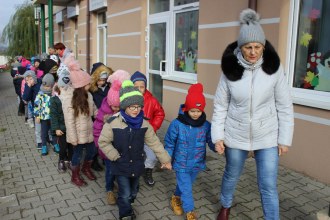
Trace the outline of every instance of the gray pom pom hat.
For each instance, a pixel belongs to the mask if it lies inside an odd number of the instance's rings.
[[[250,9],[246,9],[241,12],[240,17],[241,26],[239,34],[237,41],[238,45],[238,48],[248,43],[255,42],[260,43],[265,46],[266,40],[265,35],[263,30],[259,22],[260,18],[259,16],[254,10]]]
[[[144,100],[143,96],[140,91],[136,88],[134,86],[133,82],[129,80],[124,80],[126,81],[123,81],[119,94],[120,98],[120,108],[124,110],[128,107],[132,105],[140,105],[142,108],[144,105]]]

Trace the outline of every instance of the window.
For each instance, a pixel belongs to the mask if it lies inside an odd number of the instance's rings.
[[[198,32],[198,11],[190,11],[176,14],[175,33],[175,70],[184,72],[193,73],[197,73],[197,66]]]
[[[298,4],[297,10],[295,14],[294,20],[297,32],[295,46],[295,59],[293,64],[294,68],[293,73],[293,78],[292,82],[294,99],[296,103],[321,108],[330,109],[330,43],[329,39],[330,31],[330,26],[328,22],[330,19],[330,1],[324,0],[301,0]]]
[[[198,0],[175,0],[174,5],[177,6],[191,3],[198,2]]]
[[[149,72],[153,74],[160,74],[163,79],[171,80],[189,83],[195,83],[197,79],[197,68],[198,46],[198,31],[199,9],[199,0],[170,0],[165,1],[161,0],[149,0],[149,14],[148,18],[149,28],[149,52]]]
[[[150,6],[149,7],[150,14],[152,14],[168,11],[169,9],[169,0],[150,0],[149,3]]]
[[[106,12],[101,12],[97,14],[98,21],[97,30],[97,50],[98,48],[97,54],[97,58],[98,62],[102,62],[102,63],[106,64],[107,58],[106,50],[107,48],[107,29]]]

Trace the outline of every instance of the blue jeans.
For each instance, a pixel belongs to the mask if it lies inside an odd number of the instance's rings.
[[[134,203],[134,201],[137,195],[139,188],[139,177],[129,177],[117,175],[115,177],[117,180],[119,190],[118,192],[118,196],[117,203],[119,210],[119,217],[121,218],[132,215],[133,211],[131,204],[132,203]]]
[[[103,160],[105,161],[105,178],[106,186],[105,184],[106,192],[113,191],[114,186],[115,176],[111,174],[111,172],[110,165],[111,167],[110,160],[108,159]]]
[[[93,160],[93,158],[96,153],[96,148],[94,144],[94,142],[90,142],[92,143],[81,144],[77,144],[79,145],[73,147],[73,152],[72,159],[71,164],[72,162],[72,166],[77,166],[80,164],[83,148],[86,148],[86,153],[84,161],[89,161]]]
[[[264,216],[266,220],[279,220],[279,201],[277,187],[278,163],[279,158],[278,153],[278,146],[270,148],[264,149],[254,151],[255,158],[257,170],[257,179],[259,191],[260,193]],[[245,161],[248,155],[248,151],[226,147],[225,150],[226,161],[226,165],[222,180],[220,199],[221,203],[223,207],[228,208],[232,206],[234,191],[243,169]]]
[[[193,192],[192,187],[198,174],[198,172],[192,172],[186,173],[176,172],[176,179],[177,183],[176,188],[174,195],[176,196],[180,196],[181,197],[182,205],[184,212],[186,213],[194,210],[194,203]]]
[[[148,168],[153,169],[155,166],[157,162],[158,161],[156,156],[154,152],[145,144],[144,145],[144,150],[146,154],[146,159],[144,165],[145,163],[145,168]]]

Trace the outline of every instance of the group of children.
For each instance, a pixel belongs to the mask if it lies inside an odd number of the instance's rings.
[[[139,190],[139,177],[143,176],[147,185],[152,187],[155,183],[152,177],[152,171],[159,159],[162,168],[175,171],[177,184],[170,202],[173,212],[177,215],[185,214],[185,218],[191,220],[198,218],[194,210],[194,203],[192,187],[199,172],[205,170],[206,144],[215,152],[214,145],[211,141],[210,124],[207,120],[204,112],[205,102],[202,84],[198,83],[190,87],[184,104],[180,106],[178,117],[171,122],[165,137],[164,147],[155,132],[160,128],[165,116],[164,110],[157,100],[147,89],[147,79],[145,75],[138,71],[131,75],[127,71],[121,70],[113,71],[102,63],[94,63],[91,75],[84,71],[72,54],[62,43],[58,43],[54,47],[60,62],[56,74],[49,72],[38,78],[34,69],[24,72],[25,86],[21,99],[26,103],[30,101],[34,109],[33,114],[35,125],[37,146],[41,149],[41,156],[49,154],[47,145],[51,141],[55,152],[59,154],[58,170],[63,173],[69,168],[72,172],[71,182],[77,186],[83,186],[88,184],[80,175],[80,171],[90,180],[96,180],[95,176],[91,169],[93,162],[98,155],[104,161],[107,198],[107,202],[112,205],[118,204],[120,219],[136,219],[132,206]],[[113,194],[116,180],[118,188],[118,198]],[[82,152],[85,148],[85,158],[82,159]]]

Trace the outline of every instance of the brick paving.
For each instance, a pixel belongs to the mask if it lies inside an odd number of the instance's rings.
[[[24,117],[17,116],[17,100],[9,73],[0,73],[0,211],[0,220],[15,219],[32,219],[69,220],[73,219],[86,220],[118,219],[118,210],[116,206],[111,206],[106,204],[104,185],[105,185],[104,172],[95,172],[98,179],[94,181],[88,181],[88,187],[80,188],[70,184],[70,173],[58,173],[57,168],[58,155],[51,150],[49,156],[41,157],[34,144],[34,130],[24,124]],[[301,174],[280,166],[278,183],[279,187],[281,219],[304,219],[308,220],[319,219],[330,220],[327,216],[328,208],[330,201],[330,186],[323,184]],[[175,176],[173,172],[158,169],[154,174],[156,185],[152,188],[145,185],[141,177],[140,191],[133,206],[139,220],[158,219],[171,220],[184,219],[173,215],[169,205],[169,200],[175,188]],[[207,158],[207,170],[199,174],[194,189],[195,206],[200,219],[215,219],[220,206],[218,201],[220,185],[225,162],[224,157],[208,151]],[[247,220],[264,219],[257,189],[255,164],[253,159],[248,159],[236,191],[234,203],[231,213],[231,219]],[[162,140],[169,123],[165,121],[158,134]]]

